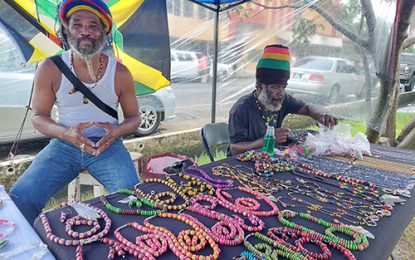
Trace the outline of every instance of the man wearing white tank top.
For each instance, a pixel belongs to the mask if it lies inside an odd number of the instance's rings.
[[[75,90],[72,84],[51,60],[47,59],[40,64],[35,76],[33,101],[32,106],[33,114],[32,124],[42,133],[53,138],[49,144],[38,154],[31,165],[13,186],[10,192],[15,203],[31,225],[51,196],[77,177],[83,169],[88,169],[89,173],[111,192],[132,186],[139,182],[135,169],[128,152],[122,142],[121,137],[135,131],[140,122],[133,78],[127,67],[101,52],[104,44],[112,30],[112,19],[110,11],[106,4],[100,0],[64,0],[59,7],[59,17],[62,25],[60,30],[64,47],[69,50],[62,53],[62,59],[77,77],[102,101],[116,110],[120,104],[125,118],[121,123],[98,108],[80,92]],[[51,117],[52,106],[56,104],[58,111],[58,116],[55,122]]]

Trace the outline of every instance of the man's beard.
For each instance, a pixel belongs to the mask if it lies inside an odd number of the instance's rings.
[[[93,57],[99,53],[100,53],[104,45],[104,34],[101,35],[103,36],[96,40],[90,37],[84,36],[76,38],[74,38],[70,35],[68,35],[68,43],[71,49],[77,53],[80,57],[86,61],[88,60],[92,60]],[[80,41],[87,39],[91,41],[92,47],[88,48],[82,48],[80,45]]]
[[[283,96],[281,100],[276,100],[269,97],[266,87],[264,87],[260,92],[257,98],[258,98],[258,100],[265,108],[265,109],[273,112],[277,112],[281,109],[283,101],[284,101],[285,95]]]

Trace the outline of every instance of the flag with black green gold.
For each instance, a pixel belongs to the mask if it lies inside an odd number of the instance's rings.
[[[129,68],[135,81],[137,95],[152,93],[161,88],[170,85],[170,48],[166,4],[166,0],[110,0],[106,2],[112,14],[114,24],[112,34],[114,55],[121,62]],[[57,7],[60,0],[0,0],[0,25],[16,43],[22,51],[25,58],[29,63],[38,62],[48,57],[61,52],[60,42],[56,34],[59,27],[59,21],[57,13]]]

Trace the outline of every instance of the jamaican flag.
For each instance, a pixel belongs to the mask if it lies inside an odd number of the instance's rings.
[[[166,4],[166,0],[108,0],[107,4],[111,10],[114,24],[112,33],[114,54],[118,60],[129,68],[135,81],[137,95],[148,94],[170,84],[170,48]],[[0,24],[19,46],[24,56],[28,62],[39,62],[45,58],[61,52],[60,42],[56,34],[59,24],[57,12],[57,7],[59,0],[0,0]]]

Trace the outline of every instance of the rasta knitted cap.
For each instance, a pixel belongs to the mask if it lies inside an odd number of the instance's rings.
[[[105,27],[105,32],[107,35],[111,33],[112,27],[112,16],[110,11],[107,5],[101,0],[64,0],[61,5],[59,13],[59,17],[62,24],[63,24],[65,19],[71,16],[75,11],[82,10],[86,10],[91,12],[98,16],[100,20],[101,20]]]
[[[287,84],[287,82],[290,77],[290,55],[289,48],[285,46],[278,44],[269,45],[264,48],[263,54],[258,63],[256,67],[256,78],[257,82],[265,84]]]

